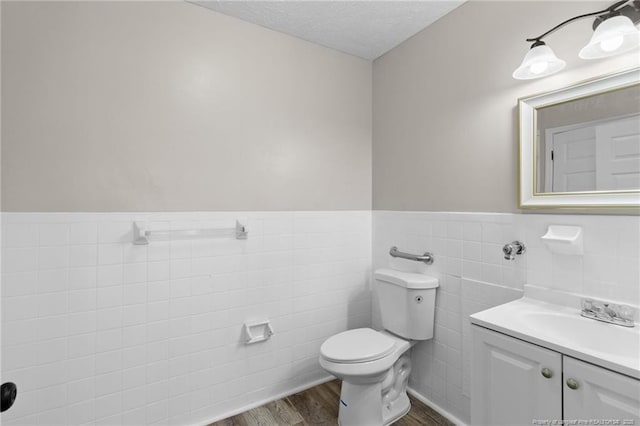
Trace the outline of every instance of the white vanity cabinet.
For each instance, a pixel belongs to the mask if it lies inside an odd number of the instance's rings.
[[[564,420],[578,419],[619,420],[621,425],[640,425],[640,380],[632,378],[564,355],[563,360],[564,388],[563,393]]]
[[[471,397],[471,419],[473,425],[521,425],[544,424],[548,420],[566,420],[604,421],[609,423],[590,423],[595,424],[640,424],[640,380],[629,377],[576,359],[545,348],[473,324],[473,343]]]
[[[532,419],[562,419],[562,357],[559,353],[473,325],[473,347],[471,393],[471,418],[474,425],[532,425]]]

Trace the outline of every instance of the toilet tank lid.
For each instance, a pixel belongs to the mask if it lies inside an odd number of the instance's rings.
[[[390,269],[377,269],[374,273],[374,278],[377,280],[390,283],[410,289],[430,289],[439,287],[439,282],[437,278],[418,273],[403,272]]]

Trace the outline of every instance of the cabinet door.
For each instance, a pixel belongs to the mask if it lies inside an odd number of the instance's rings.
[[[471,419],[473,425],[531,425],[534,420],[560,420],[562,416],[562,388],[561,355],[556,352],[473,325],[472,379],[471,384]]]
[[[563,394],[564,406],[564,420],[582,419],[605,420],[616,420],[620,423],[600,423],[604,424],[636,424],[640,424],[640,380],[634,379],[630,377],[565,356],[563,368],[565,381]]]

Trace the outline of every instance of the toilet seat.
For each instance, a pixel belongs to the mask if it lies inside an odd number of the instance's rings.
[[[326,340],[322,345],[320,349],[321,355],[324,359],[331,362],[347,364],[368,362],[378,360],[385,357],[394,351],[396,343],[393,339],[386,335],[369,328],[361,328],[346,331],[335,335]]]

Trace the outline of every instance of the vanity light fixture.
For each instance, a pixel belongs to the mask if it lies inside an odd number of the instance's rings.
[[[538,39],[527,53],[521,65],[513,72],[513,78],[523,80],[539,78],[556,73],[561,70],[566,66],[566,62],[558,58],[550,47],[544,42]]]
[[[634,25],[640,23],[640,0],[623,0],[615,3],[606,9],[573,17],[564,21],[538,37],[526,39],[527,42],[534,42],[521,64],[513,73],[513,78],[521,80],[540,78],[553,74],[563,69],[566,63],[555,55],[553,51],[542,39],[562,27],[577,20],[598,15],[593,25],[594,32],[588,44],[580,50],[579,57],[583,59],[598,59],[623,53],[640,47],[640,32]]]

